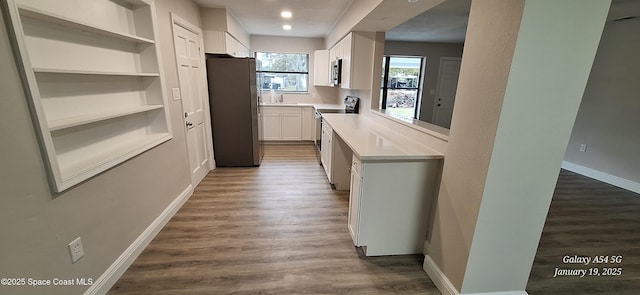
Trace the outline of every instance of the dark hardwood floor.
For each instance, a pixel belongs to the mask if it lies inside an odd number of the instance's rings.
[[[563,170],[559,177],[527,287],[527,291],[530,295],[599,294],[613,295],[622,294],[640,294],[640,195],[567,171]],[[559,276],[554,278],[555,268],[588,269],[596,266],[602,275],[604,268],[608,268],[615,274],[615,268],[621,268],[621,274],[608,276]],[[608,256],[611,263],[611,256],[622,256],[622,263],[594,264],[583,265],[562,263],[565,256],[570,257],[576,256]]]
[[[192,196],[118,281],[108,294],[403,294],[440,294],[421,268],[423,258],[419,255],[383,257],[360,259],[354,249],[347,228],[348,192],[332,191],[311,145],[268,145],[263,163],[260,168],[218,168],[207,176]],[[640,197],[636,194],[566,171],[561,172],[527,288],[530,295],[580,294],[640,294]],[[621,276],[553,277],[556,268],[610,267],[623,267]],[[622,264],[617,265],[568,266],[561,261],[566,255],[601,256],[622,255]]]
[[[219,168],[210,173],[196,189],[194,194],[150,244],[107,294],[377,294],[440,294],[422,269],[422,255],[383,257],[360,259],[355,251],[347,228],[348,192],[336,192],[331,189],[318,163],[313,145],[270,145],[266,147],[263,163],[259,168]]]

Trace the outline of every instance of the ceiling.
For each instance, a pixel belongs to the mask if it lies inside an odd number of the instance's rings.
[[[393,41],[437,42],[446,43],[463,43],[465,38],[471,2],[471,0],[448,0],[392,29],[386,33],[385,39]]]
[[[329,32],[354,0],[235,0],[193,0],[202,7],[216,8],[227,7],[232,13],[243,25],[249,34],[306,37],[324,37]],[[284,9],[293,12],[293,17],[289,19],[282,18],[280,14]],[[291,24],[292,28],[289,32],[281,29],[284,24]]]
[[[207,0],[193,0],[203,7],[227,7],[245,27],[249,34],[308,37],[325,37],[354,1],[352,0]],[[385,40],[402,41],[458,43],[464,43],[470,7],[471,0],[447,0],[441,4],[387,31]],[[608,20],[640,15],[640,0],[613,0],[609,15]],[[288,20],[281,18],[279,13],[283,10],[289,10],[293,12],[293,17]],[[287,32],[281,28],[285,24],[291,24],[293,29]]]

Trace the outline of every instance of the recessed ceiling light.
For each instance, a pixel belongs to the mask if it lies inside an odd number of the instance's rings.
[[[281,14],[282,17],[285,18],[290,18],[292,17],[292,13],[289,11],[282,11]]]
[[[281,27],[285,30],[291,30],[292,29],[291,25],[284,25]]]
[[[420,1],[418,0],[406,0],[410,3],[414,3]]]

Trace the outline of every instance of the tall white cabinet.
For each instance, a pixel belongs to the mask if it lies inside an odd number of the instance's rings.
[[[155,146],[171,138],[171,132],[162,72],[159,56],[153,2],[145,0],[87,0],[83,1],[63,0],[8,0],[3,3],[10,15],[16,59],[21,68],[35,126],[41,141],[43,152],[54,190],[60,192]]]
[[[373,72],[373,62],[376,36],[374,32],[350,32],[329,50],[329,60],[332,61],[338,59],[342,59],[342,71],[341,76],[342,80],[340,86],[341,88],[350,89],[371,89],[371,76]]]

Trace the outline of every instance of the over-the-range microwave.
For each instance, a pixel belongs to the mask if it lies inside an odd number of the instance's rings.
[[[333,86],[337,86],[340,85],[341,81],[342,65],[342,61],[341,59],[337,59],[331,62],[331,82]]]

